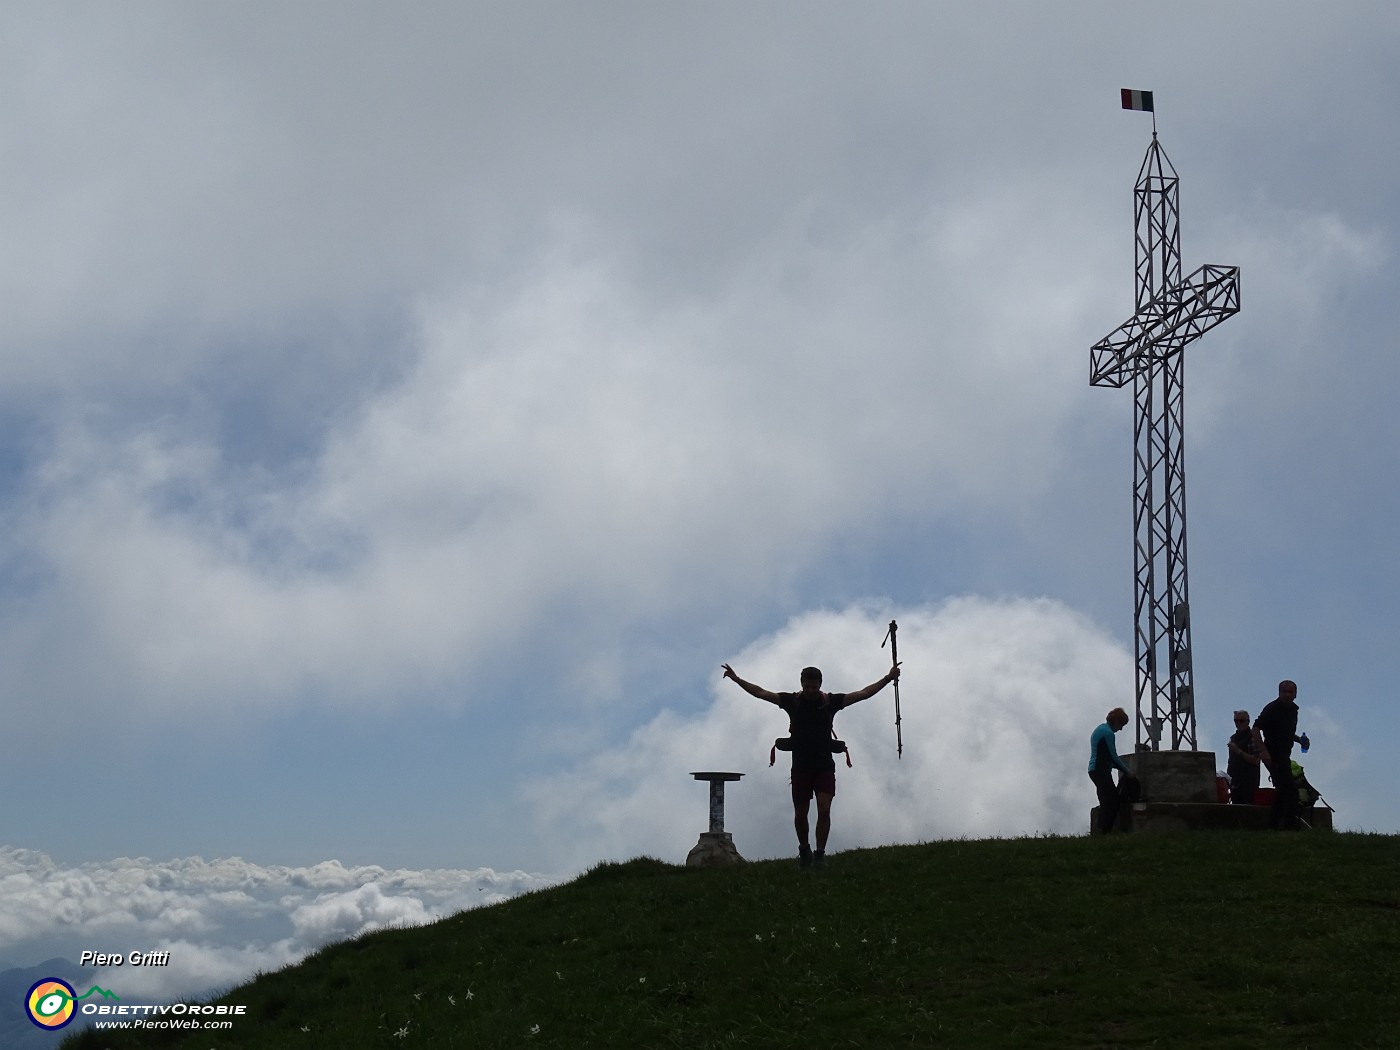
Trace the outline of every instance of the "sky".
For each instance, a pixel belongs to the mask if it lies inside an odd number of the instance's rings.
[[[765,760],[784,717],[720,678],[721,663],[769,689],[795,689],[802,665],[822,666],[829,689],[855,690],[885,673],[887,622],[899,622],[903,757],[889,689],[838,717],[854,761],[839,773],[831,849],[966,837],[1084,833],[1088,821],[1087,736],[1111,706],[1133,706],[1131,394],[1088,387],[1088,349],[1133,310],[1132,190],[1153,117],[1120,110],[1119,88],[1153,90],[1160,141],[1180,175],[1183,267],[1239,265],[1242,311],[1187,350],[1186,437],[1197,738],[1223,765],[1232,709],[1259,710],[1285,676],[1298,682],[1309,773],[1346,829],[1400,832],[1387,772],[1400,757],[1389,685],[1397,677],[1396,386],[1400,13],[1392,4],[1181,3],[1164,12],[1106,3],[331,4],[16,3],[0,10],[0,792],[0,963],[25,967],[110,934],[130,949],[175,951],[168,994],[293,960],[317,943],[550,884],[599,862],[649,854],[679,863],[707,821],[703,768],[745,773],[728,791],[727,826],[747,858],[794,853],[785,771]]]

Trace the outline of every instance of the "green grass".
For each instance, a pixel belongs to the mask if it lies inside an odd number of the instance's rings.
[[[80,1033],[63,1050],[175,1047],[339,1050],[366,1048],[611,1047],[885,1047],[1400,1047],[1400,838],[1375,835],[1214,832],[1185,835],[957,841],[835,854],[821,874],[800,873],[791,861],[754,863],[728,872],[690,870],[648,859],[599,866],[574,882],[416,928],[384,931],[325,948],[292,968],[264,975],[216,1000],[248,1007],[230,1032]]]

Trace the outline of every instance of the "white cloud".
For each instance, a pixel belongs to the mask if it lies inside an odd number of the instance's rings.
[[[1206,344],[1191,351],[1189,392],[1194,439],[1206,439],[1244,417],[1267,425],[1285,413],[1336,414],[1340,398],[1355,382],[1337,362],[1360,357],[1379,380],[1395,370],[1390,353],[1336,345],[1350,333],[1337,325],[1338,311],[1369,297],[1366,289],[1380,279],[1390,251],[1385,230],[1357,225],[1336,212],[1286,208],[1262,201],[1223,218],[1204,241],[1200,256],[1182,259],[1187,272],[1206,262],[1223,262],[1241,267],[1241,313],[1208,336]]]
[[[762,587],[785,587],[838,535],[895,511],[942,515],[961,505],[1014,506],[1010,494],[1036,488],[1059,453],[1053,437],[1076,397],[1045,378],[1045,340],[1073,345],[1077,321],[1098,295],[1084,279],[1053,280],[1037,296],[989,311],[1007,240],[1025,216],[998,195],[970,207],[932,211],[907,229],[893,217],[860,229],[839,246],[816,244],[802,227],[752,244],[748,264],[703,299],[651,301],[593,244],[569,244],[511,284],[423,305],[414,366],[398,382],[338,422],[308,469],[282,476],[237,470],[204,439],[157,423],[111,428],[81,417],[61,432],[16,523],[28,553],[47,570],[42,590],[0,639],[32,702],[113,692],[152,708],[240,705],[240,711],[311,689],[345,704],[390,702],[472,674],[561,608],[589,607],[586,623],[571,623],[578,651],[610,648],[630,626],[713,608]],[[54,654],[45,636],[85,655],[50,675]],[[1046,261],[1060,245],[1022,240],[1022,251]]]
[[[347,891],[320,895],[310,903],[298,905],[291,911],[291,920],[298,940],[310,944],[319,944],[351,937],[361,932],[393,925],[419,925],[429,920],[431,914],[416,897],[386,897],[380,886],[372,882]]]
[[[891,617],[899,622],[904,755],[897,760],[891,688],[837,716],[837,731],[852,747],[854,768],[839,766],[831,848],[839,849],[962,836],[977,837],[1084,831],[1094,796],[1086,776],[1088,734],[1112,706],[1129,706],[1133,685],[1131,655],[1087,619],[1051,600],[993,600],[967,596],[933,607],[898,610],[876,604],[805,614],[730,660],[741,677],[775,690],[797,689],[797,671],[810,663],[822,668],[828,690],[852,691],[883,675],[888,655],[878,647]],[[690,780],[690,772],[709,769],[745,772],[745,779],[727,788],[726,824],[742,853],[754,859],[794,852],[785,755],[771,770],[765,761],[773,738],[785,734],[785,718],[775,708],[718,679],[712,706],[691,719],[665,711],[635,733],[625,746],[609,751],[538,787],[532,798],[546,828],[570,829],[578,864],[593,856],[620,858],[646,853],[679,863],[706,825],[707,786]]]
[[[16,272],[0,288],[7,316],[28,318],[16,345],[62,344],[74,360],[39,353],[11,382],[28,391],[57,387],[73,414],[42,452],[8,512],[22,562],[33,568],[22,612],[0,621],[0,659],[35,724],[58,701],[80,714],[98,695],[123,707],[263,712],[305,699],[385,708],[519,660],[527,637],[569,620],[553,672],[606,700],[626,694],[627,632],[735,606],[807,581],[833,542],[878,531],[900,515],[920,522],[1006,516],[1052,485],[1073,450],[1064,438],[1093,398],[1083,387],[1086,346],[1125,315],[1128,208],[1106,209],[1093,188],[1102,185],[1103,145],[1080,133],[1010,165],[1013,127],[988,137],[980,108],[934,106],[921,98],[931,83],[951,89],[964,67],[929,63],[906,29],[952,57],[988,45],[981,20],[945,14],[808,24],[777,67],[756,38],[717,30],[675,37],[660,15],[627,27],[655,45],[629,50],[597,69],[589,49],[541,38],[511,17],[438,12],[364,32],[310,13],[286,13],[282,33],[255,33],[240,15],[187,13],[81,36],[86,78],[44,78],[71,69],[74,27],[36,19],[15,62],[37,111],[69,119],[24,121],[25,155],[68,162],[25,174],[20,243],[48,242],[35,215],[92,216],[61,227],[63,250],[35,296]],[[1266,210],[1223,237],[1226,259],[1244,264],[1247,297],[1273,291],[1254,315],[1353,271],[1370,242],[1340,220]],[[249,469],[229,450],[237,440],[201,418],[201,395],[236,436],[263,420],[240,418],[208,371],[211,359],[251,359],[255,401],[319,375],[335,390],[305,447],[276,450],[273,464]],[[295,324],[298,297],[338,326],[363,308],[366,297],[394,303],[384,337],[347,351],[337,335],[295,339],[287,354],[271,332]],[[1004,101],[1039,79],[1046,91],[1076,90],[1037,77],[1045,53],[1029,36],[1000,41],[1001,75],[983,88]],[[77,165],[72,126],[110,163]],[[1305,333],[1321,325],[1316,309],[1281,313]],[[580,40],[609,35],[609,20],[574,25]],[[1059,18],[1033,16],[1042,33],[1076,32]],[[282,405],[273,430],[303,411],[303,397]],[[831,39],[843,39],[840,70],[826,67]],[[128,100],[114,117],[103,84]]]
[[[246,980],[259,970],[271,970],[293,963],[322,945],[388,926],[418,924],[553,884],[555,878],[521,871],[499,872],[486,868],[463,870],[390,870],[374,866],[346,867],[334,860],[307,867],[262,866],[237,858],[211,860],[195,857],[161,861],[128,858],[64,867],[38,851],[0,846],[0,955],[12,963],[26,965],[60,955],[75,963],[84,949],[111,954],[170,952],[167,967],[125,965],[106,969],[103,976],[122,994],[144,997],[190,996]]]

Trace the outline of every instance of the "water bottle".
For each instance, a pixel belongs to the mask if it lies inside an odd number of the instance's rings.
[[[1306,733],[1303,733],[1300,738],[1301,748],[1301,752],[1305,754],[1308,752],[1310,746],[1310,742]]]

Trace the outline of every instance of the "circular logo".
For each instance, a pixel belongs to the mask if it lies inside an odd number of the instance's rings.
[[[35,1025],[48,1030],[60,1029],[69,1024],[75,1011],[74,1001],[75,989],[62,979],[48,978],[36,982],[30,989],[26,998],[26,1008],[29,1018]]]

